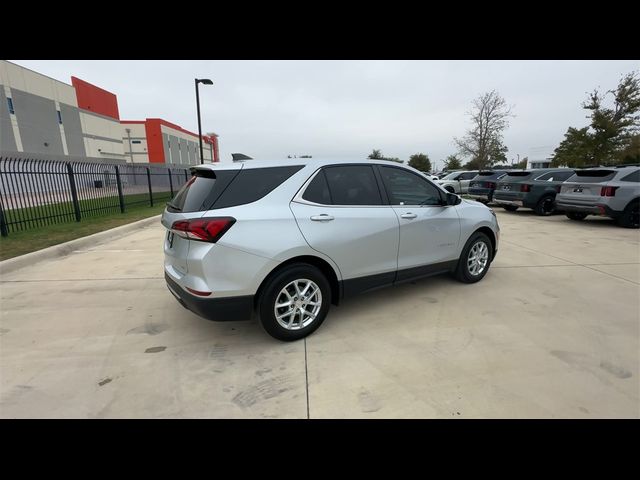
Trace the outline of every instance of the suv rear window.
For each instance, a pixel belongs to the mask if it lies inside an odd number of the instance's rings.
[[[241,170],[221,170],[217,171],[209,170],[192,170],[193,175],[174,197],[167,205],[168,210],[172,212],[187,212],[203,211],[207,210],[209,205],[212,205],[218,197]]]
[[[559,181],[563,182],[573,175],[573,169],[568,171],[564,171],[550,172],[543,175],[535,179],[539,181],[548,181],[550,182],[555,181]]]
[[[194,175],[180,190],[168,205],[168,210],[175,212],[192,212],[231,207],[254,202],[265,196],[302,168],[304,166],[284,166],[278,167],[236,170],[215,170],[193,169]]]
[[[567,180],[572,182],[587,183],[596,183],[605,182],[610,180],[614,177],[616,172],[612,170],[579,170],[575,172],[576,173]]]
[[[243,169],[228,187],[222,193],[215,203],[210,209],[218,209],[247,204],[254,202],[264,197],[280,185],[299,170],[303,168],[303,164],[299,166],[290,166],[247,169]]]
[[[507,172],[507,175],[513,177],[525,177],[530,175],[534,172],[526,171],[517,171],[513,172]]]

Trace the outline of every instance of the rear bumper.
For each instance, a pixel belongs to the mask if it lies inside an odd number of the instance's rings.
[[[215,321],[231,321],[250,320],[252,316],[254,299],[254,295],[229,297],[215,298],[198,297],[187,292],[181,287],[165,272],[165,280],[170,291],[176,299],[183,307],[204,318]]]
[[[556,199],[556,205],[557,209],[567,212],[575,212],[593,215],[607,216],[613,218],[619,217],[622,212],[615,211],[606,205],[588,205],[572,203]]]
[[[522,200],[510,200],[500,199],[493,197],[493,202],[499,205],[508,205],[513,206],[522,207],[524,206]]]

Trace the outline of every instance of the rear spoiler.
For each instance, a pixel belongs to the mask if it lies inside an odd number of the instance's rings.
[[[239,161],[248,160],[253,158],[241,153],[232,153],[232,159],[234,162]]]

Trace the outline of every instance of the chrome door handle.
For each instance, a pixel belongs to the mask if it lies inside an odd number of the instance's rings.
[[[334,217],[326,214],[323,214],[319,215],[312,216],[309,218],[313,221],[321,221],[321,222],[334,220]]]
[[[417,214],[411,213],[406,213],[401,215],[401,218],[406,219],[413,219],[417,217]]]

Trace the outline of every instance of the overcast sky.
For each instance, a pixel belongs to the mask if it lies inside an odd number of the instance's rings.
[[[366,157],[374,148],[382,150],[383,154],[407,160],[412,153],[425,152],[441,168],[444,157],[455,152],[453,136],[462,136],[469,125],[468,113],[473,99],[495,88],[513,108],[515,114],[505,135],[509,160],[528,156],[532,159],[545,157],[557,146],[569,126],[583,127],[588,121],[579,105],[593,88],[613,89],[623,74],[640,69],[640,61],[191,61],[142,61],[12,60],[13,62],[67,83],[73,75],[117,94],[121,119],[162,118],[197,133],[194,78],[212,78],[214,85],[200,87],[203,132],[216,132],[219,136],[222,161],[230,161],[232,152],[245,153],[255,158],[278,158],[296,154],[349,159]]]

